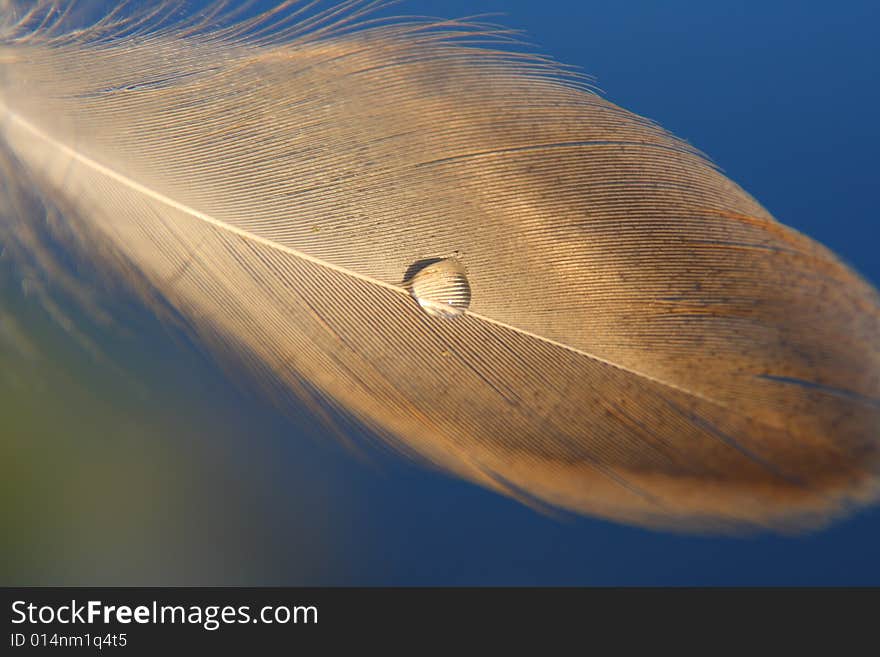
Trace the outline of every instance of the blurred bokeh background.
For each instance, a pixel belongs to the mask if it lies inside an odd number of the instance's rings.
[[[123,324],[102,322],[89,307],[57,300],[61,284],[0,256],[0,584],[182,585],[186,584],[375,585],[547,584],[551,585],[880,584],[880,509],[870,509],[804,536],[696,537],[651,532],[587,518],[550,517],[470,484],[415,466],[364,442],[363,457],[355,457],[303,411],[282,413],[255,391],[239,388],[180,332],[125,296],[100,299]],[[874,0],[843,0],[833,3],[804,0],[665,0],[446,0],[442,2],[407,0],[386,13],[458,17],[495,12],[492,21],[523,30],[534,49],[590,73],[610,100],[655,120],[701,149],[781,220],[829,246],[876,285],[880,285],[878,205],[880,134],[880,5]]]

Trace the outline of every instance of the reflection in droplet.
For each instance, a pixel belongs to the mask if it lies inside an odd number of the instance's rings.
[[[471,291],[464,265],[452,258],[421,260],[410,267],[406,280],[412,295],[426,313],[438,317],[452,317],[460,315],[470,304]]]

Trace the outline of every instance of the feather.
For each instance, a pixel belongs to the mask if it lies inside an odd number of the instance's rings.
[[[66,222],[110,276],[125,272],[146,283],[220,359],[236,358],[266,382],[358,422],[397,448],[449,472],[525,501],[652,527],[712,530],[810,526],[875,498],[880,467],[880,302],[876,291],[826,248],[782,224],[689,144],[594,93],[584,81],[544,58],[512,52],[502,31],[458,21],[368,21],[369,3],[350,1],[315,14],[308,3],[285,1],[258,18],[243,18],[220,2],[198,18],[179,19],[177,2],[158,3],[150,13],[121,12],[87,22],[72,20],[80,4],[40,0],[29,9],[8,1],[0,27],[0,132],[8,196],[17,184],[63,212]]]

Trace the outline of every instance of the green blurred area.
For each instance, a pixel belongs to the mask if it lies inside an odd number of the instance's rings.
[[[328,580],[346,542],[345,486],[334,467],[345,461],[304,436],[316,427],[281,416],[274,408],[235,389],[211,362],[142,309],[122,308],[129,316],[126,326],[97,326],[87,317],[65,310],[7,256],[0,261],[0,492],[0,585],[313,583]]]

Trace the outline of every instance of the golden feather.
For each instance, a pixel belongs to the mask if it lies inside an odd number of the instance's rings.
[[[453,21],[358,25],[367,4],[353,1],[297,23],[297,2],[281,2],[275,12],[237,23],[221,2],[203,20],[174,24],[175,3],[160,3],[151,15],[111,16],[73,30],[65,3],[42,0],[26,11],[13,1],[0,26],[0,124],[7,196],[26,186],[63,209],[68,222],[106,265],[123,263],[151,286],[221,358],[234,354],[261,376],[303,397],[315,397],[351,415],[392,444],[458,475],[506,493],[575,511],[651,526],[718,528],[804,525],[873,498],[880,469],[880,301],[875,290],[822,246],[780,223],[694,149],[654,124],[607,101],[546,60],[495,47],[483,28]]]

